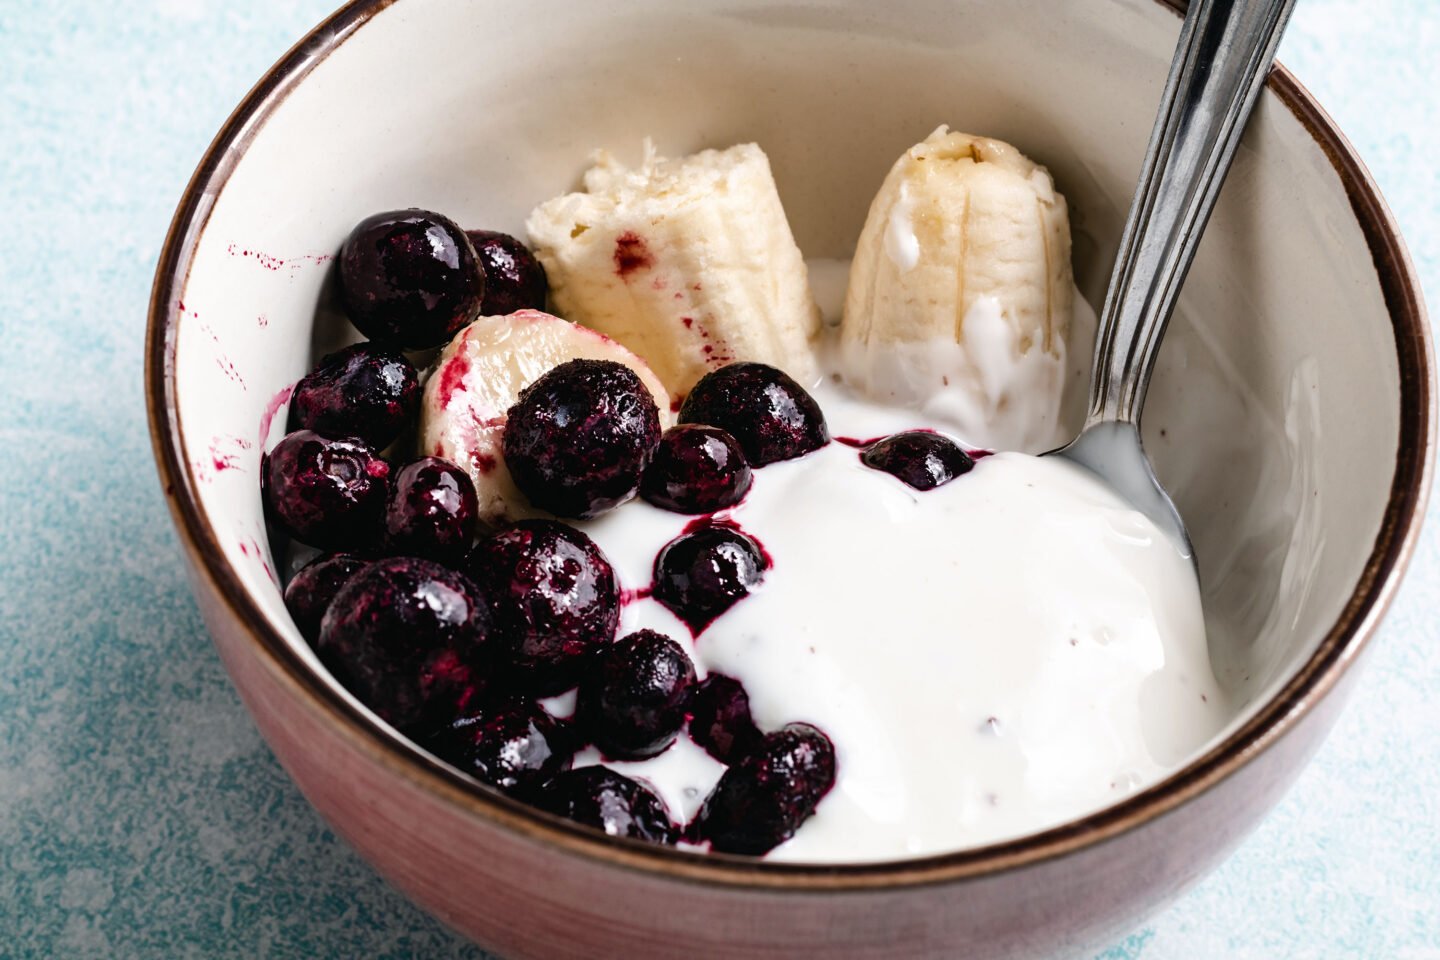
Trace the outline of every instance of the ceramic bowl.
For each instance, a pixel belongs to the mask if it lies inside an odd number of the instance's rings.
[[[266,538],[257,483],[260,450],[282,433],[287,392],[336,327],[328,311],[331,257],[354,222],[373,211],[410,205],[438,209],[466,224],[518,232],[531,205],[572,186],[595,146],[635,156],[645,135],[671,154],[754,139],[768,151],[801,248],[811,257],[848,257],[872,195],[893,158],[940,123],[1008,139],[1049,166],[1074,209],[1076,277],[1092,303],[1100,300],[1180,21],[1175,7],[1152,0],[954,0],[858,0],[503,4],[473,0],[370,0],[349,4],[303,40],[263,78],[223,127],[183,196],[157,270],[147,344],[149,411],[159,469],[205,619],[240,692],[275,753],[326,820],[400,889],[453,926],[507,957],[1011,957],[1077,952],[1155,909],[1217,864],[1280,797],[1329,730],[1413,549],[1433,464],[1434,388],[1428,329],[1415,278],[1394,224],[1359,159],[1313,100],[1283,68],[1271,77],[1204,241],[1156,375],[1146,419],[1146,444],[1195,535],[1212,637],[1227,638],[1216,668],[1248,705],[1218,740],[1175,775],[1083,820],[1003,844],[919,860],[851,866],[784,865],[652,848],[593,835],[494,795],[392,733],[326,675],[288,620]]]

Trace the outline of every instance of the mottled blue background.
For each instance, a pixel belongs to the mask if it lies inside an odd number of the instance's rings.
[[[137,0],[127,3],[0,0],[0,483],[0,957],[483,957],[400,898],[326,828],[286,778],[256,733],[225,676],[187,590],[154,475],[143,411],[141,346],[148,286],[168,220],[188,175],[225,115],[266,67],[330,9],[332,0]],[[1228,863],[1180,901],[1101,956],[1105,958],[1440,958],[1440,530],[1432,518],[1411,575],[1384,628],[1357,695],[1327,745],[1284,803]],[[1281,56],[1336,117],[1373,170],[1402,224],[1432,300],[1440,290],[1440,5],[1435,0],[1302,0]]]

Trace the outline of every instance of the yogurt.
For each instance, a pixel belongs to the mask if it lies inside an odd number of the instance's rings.
[[[838,440],[805,457],[759,469],[746,500],[724,514],[762,544],[773,562],[760,586],[696,637],[661,604],[643,595],[658,551],[693,519],[636,502],[583,526],[604,550],[633,596],[622,613],[622,631],[656,628],[686,645],[701,674],[717,670],[743,682],[762,731],[805,720],[825,731],[836,745],[837,784],[793,838],[770,853],[771,859],[815,862],[872,861],[946,852],[1027,834],[1090,813],[1166,776],[1219,731],[1231,714],[1209,664],[1198,587],[1191,564],[1159,530],[1095,477],[1068,462],[1010,452],[982,458],[971,472],[930,492],[918,492],[888,474],[863,467],[856,448]],[[615,767],[654,784],[679,819],[691,816],[724,770],[683,738],[659,758]],[[813,390],[835,437],[862,440],[930,425],[911,409],[865,401],[828,378]]]

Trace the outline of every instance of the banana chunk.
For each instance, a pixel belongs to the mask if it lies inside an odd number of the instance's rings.
[[[805,385],[818,377],[814,346],[821,320],[810,290],[805,264],[786,219],[766,155],[756,144],[741,144],[722,151],[708,150],[676,160],[657,157],[647,141],[645,160],[638,169],[627,169],[601,150],[584,179],[586,192],[561,195],[538,206],[526,221],[532,247],[547,271],[554,306],[563,316],[612,337],[645,358],[672,393],[682,397],[704,373],[732,361],[753,360],[777,366]]]
[[[967,441],[992,448],[1042,450],[1057,436],[1065,352],[1074,299],[1067,206],[1048,173],[1009,144],[941,128],[897,159],[872,203],[852,264],[840,336],[840,368],[850,384],[877,399],[916,405],[951,420]]]
[[[675,422],[671,398],[655,373],[637,355],[604,335],[540,311],[524,310],[505,316],[481,316],[456,335],[442,351],[432,368],[422,395],[418,452],[451,460],[467,472],[476,486],[481,520],[497,522],[547,515],[531,506],[510,475],[503,458],[502,441],[507,412],[523,389],[557,365],[578,358],[616,361],[632,368],[651,392],[659,408],[662,430]]]

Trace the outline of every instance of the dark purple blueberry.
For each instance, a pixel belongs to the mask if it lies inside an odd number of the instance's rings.
[[[592,518],[634,497],[660,435],[659,414],[652,395],[632,369],[618,362],[580,359],[558,365],[523,390],[508,412],[503,438],[503,457],[516,484],[534,506],[563,517]]]
[[[369,562],[344,552],[319,556],[300,569],[285,587],[284,601],[301,635],[313,646],[318,638],[322,619],[331,601],[348,580]]]
[[[682,424],[665,431],[643,478],[640,493],[648,502],[665,509],[688,514],[711,513],[738,503],[752,485],[753,473],[737,440],[721,428],[700,424]]]
[[[461,718],[435,732],[426,742],[426,747],[447,762],[484,783],[523,795],[529,794],[565,768],[573,752],[561,745],[560,725],[536,704],[517,701]]]
[[[679,831],[671,819],[663,801],[646,785],[598,765],[562,772],[547,783],[535,802],[539,808],[577,823],[598,829],[611,836],[632,838],[662,844],[673,844],[678,838]]]
[[[548,285],[544,268],[526,246],[513,236],[496,231],[472,230],[466,232],[477,254],[486,278],[481,314],[488,316],[507,315],[523,309],[545,310]]]
[[[729,432],[739,443],[749,463],[756,468],[775,462],[799,457],[825,445],[829,436],[824,416],[814,399],[797,383],[781,370],[758,362],[736,362],[711,372],[698,381],[684,401],[679,414],[679,422],[708,424]]]
[[[722,776],[691,825],[691,839],[709,842],[713,851],[760,856],[792,837],[834,784],[836,767],[833,745],[823,733],[809,724],[793,723],[764,737],[758,749],[733,764]]]
[[[479,315],[485,279],[472,244],[458,225],[438,213],[415,209],[378,213],[361,221],[350,233],[340,252],[339,271],[341,298],[354,325],[366,336],[387,345],[411,350],[441,345]]]
[[[706,679],[691,689],[688,705],[690,738],[721,763],[729,763],[759,747],[762,735],[751,716],[747,692],[739,681],[721,674],[711,673]]]
[[[317,652],[338,680],[383,719],[405,732],[414,733],[452,722],[478,699],[485,653],[493,631],[485,600],[469,578],[431,561],[406,556],[378,560],[354,575],[338,593],[323,618]]]
[[[976,463],[961,447],[942,435],[929,431],[920,430],[899,433],[871,443],[860,453],[860,459],[867,467],[889,473],[916,490],[927,491],[942,485],[970,471]]]
[[[620,638],[603,653],[595,673],[581,684],[578,720],[595,744],[609,757],[635,761],[656,755],[669,747],[685,722],[686,693],[695,681],[694,666],[685,652],[673,639],[653,630],[641,630]]]
[[[420,387],[416,370],[401,353],[370,343],[360,343],[325,356],[310,373],[299,381],[291,397],[289,425],[291,429],[309,429],[331,438],[358,438],[378,448],[385,448],[398,437],[419,409]]]
[[[465,567],[487,596],[501,638],[497,656],[507,661],[526,687],[542,696],[558,694],[576,686],[601,652],[613,641],[619,620],[620,592],[614,571],[596,544],[585,533],[553,520],[524,520],[476,544]]]
[[[696,635],[758,584],[768,564],[764,553],[753,539],[740,531],[718,525],[704,527],[676,538],[662,548],[655,561],[653,596],[689,626]]]
[[[356,439],[328,439],[308,429],[287,434],[265,458],[263,491],[268,512],[298,541],[323,549],[369,548],[378,543],[388,486],[389,466],[370,445]]]
[[[472,480],[462,469],[449,461],[435,457],[423,457],[400,468],[394,476],[387,501],[385,517],[385,546],[393,554],[422,556],[448,563],[459,562],[470,547],[476,531],[478,507],[476,491]]]

